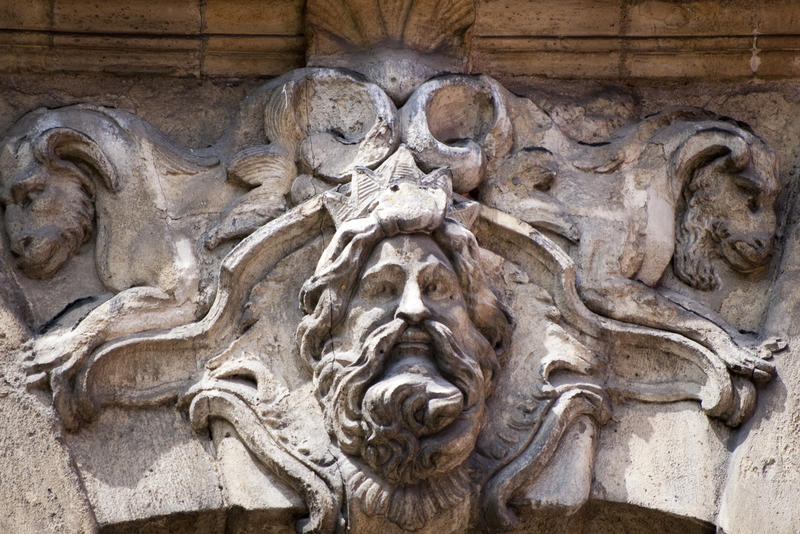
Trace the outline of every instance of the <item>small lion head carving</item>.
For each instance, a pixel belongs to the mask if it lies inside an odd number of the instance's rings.
[[[676,153],[673,166],[677,183],[684,183],[683,194],[684,209],[678,214],[673,265],[676,276],[689,285],[701,290],[714,290],[720,283],[711,260],[721,257],[734,271],[744,274],[755,272],[765,267],[771,259],[776,228],[775,204],[778,190],[776,157],[760,139],[741,129],[730,129],[715,128],[698,132],[684,143]]]
[[[13,139],[7,142],[0,156],[0,201],[5,209],[4,219],[12,253],[17,257],[17,267],[32,279],[49,279],[91,238],[94,218],[94,203],[97,181],[109,190],[116,181],[115,170],[96,143],[84,134],[70,128],[59,127],[48,129],[40,133]]]

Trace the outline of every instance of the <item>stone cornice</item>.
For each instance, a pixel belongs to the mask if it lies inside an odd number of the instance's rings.
[[[651,0],[624,2],[617,0],[531,1],[483,0],[476,2],[476,20],[471,36],[468,70],[499,76],[543,76],[557,78],[623,79],[704,78],[720,79],[763,78],[792,78],[800,75],[800,62],[796,61],[800,47],[800,13],[792,0],[734,1],[721,6],[712,0],[681,3]],[[234,0],[182,0],[165,5],[155,0],[145,0],[134,3],[108,2],[99,6],[67,0],[9,0],[0,11],[0,72],[144,74],[205,77],[275,76],[304,64],[305,43],[303,24],[303,0]]]

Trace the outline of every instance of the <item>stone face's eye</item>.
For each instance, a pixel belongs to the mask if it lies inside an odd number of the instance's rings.
[[[444,281],[438,281],[434,282],[431,282],[425,285],[423,289],[423,296],[436,300],[442,300],[452,298],[452,292],[449,288],[449,284]]]
[[[15,203],[22,207],[26,207],[38,198],[44,190],[44,185],[30,180],[26,180],[15,184],[12,188],[12,196]]]
[[[397,292],[395,285],[388,281],[380,279],[375,279],[378,277],[372,277],[365,279],[362,283],[362,290],[361,292],[364,297],[371,299],[377,299],[381,300],[390,299],[396,296]]]
[[[739,195],[745,202],[750,212],[755,213],[759,211],[759,190],[758,185],[749,179],[741,176],[735,176],[733,182]]]
[[[381,296],[388,297],[392,297],[396,293],[392,284],[385,282],[380,284],[378,290],[377,294]]]
[[[759,204],[757,196],[754,195],[749,198],[748,203],[748,209],[753,213],[757,213],[759,210]]]
[[[428,299],[435,300],[447,300],[455,298],[459,292],[459,282],[455,275],[452,271],[441,264],[436,264],[427,268],[421,273],[420,282],[420,291],[421,295]]]
[[[22,203],[25,207],[29,205],[37,199],[42,193],[42,189],[36,188],[28,191],[25,196]]]
[[[744,199],[749,210],[753,213],[757,212],[759,208],[759,204],[758,193],[751,188],[742,187],[738,187],[740,192],[744,197]]]

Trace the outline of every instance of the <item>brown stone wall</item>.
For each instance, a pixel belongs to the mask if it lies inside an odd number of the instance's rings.
[[[502,77],[510,75],[615,79],[646,78],[783,78],[800,76],[800,6],[793,0],[693,0],[478,0],[470,60],[472,70]],[[0,7],[0,73],[27,72],[57,72],[148,73],[175,76],[216,77],[273,76],[303,65],[304,44],[301,0],[130,0],[125,2],[90,0],[5,0]]]

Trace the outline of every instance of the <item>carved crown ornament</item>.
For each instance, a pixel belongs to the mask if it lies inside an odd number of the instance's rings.
[[[588,498],[593,463],[590,459],[569,466],[580,488],[567,494],[537,483],[563,448],[594,450],[596,437],[619,403],[695,401],[709,417],[737,427],[754,412],[757,386],[774,377],[771,353],[786,346],[780,340],[746,336],[698,303],[661,286],[666,271],[698,292],[718,291],[724,277],[762,276],[774,252],[777,165],[771,149],[744,125],[695,108],[666,109],[593,146],[573,140],[533,101],[512,94],[490,76],[462,74],[464,41],[475,15],[472,2],[309,2],[309,66],[270,81],[248,97],[234,123],[216,144],[205,149],[185,149],[133,114],[90,104],[31,111],[6,132],[0,148],[0,180],[6,237],[31,339],[18,348],[31,390],[46,390],[66,431],[80,433],[110,407],[144,410],[173,405],[199,433],[224,420],[256,461],[300,495],[309,515],[297,523],[303,533],[501,531],[516,525],[515,505],[526,498],[536,508],[578,509]],[[568,444],[563,437],[582,428]]]

